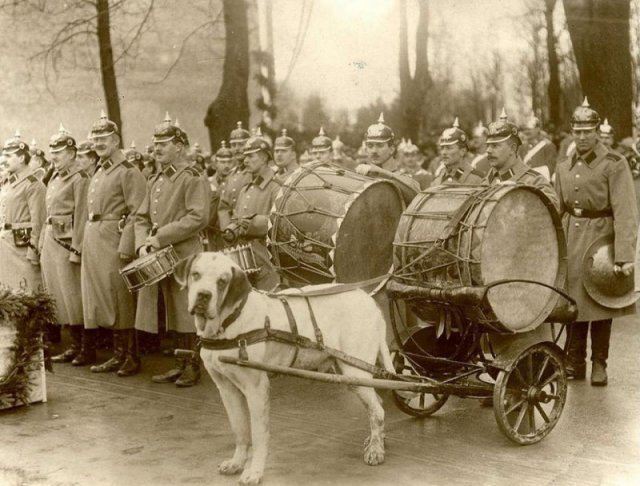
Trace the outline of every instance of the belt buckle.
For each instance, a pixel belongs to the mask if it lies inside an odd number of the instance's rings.
[[[583,212],[583,209],[581,208],[574,208],[574,213],[576,217],[581,217]]]
[[[89,212],[89,221],[93,222],[94,220],[95,215],[92,211],[90,214]]]

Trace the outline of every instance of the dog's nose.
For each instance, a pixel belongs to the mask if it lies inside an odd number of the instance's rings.
[[[196,297],[198,301],[207,301],[207,302],[211,299],[212,295],[211,291],[205,290],[199,290]]]

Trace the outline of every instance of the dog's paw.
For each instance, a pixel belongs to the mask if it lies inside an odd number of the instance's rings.
[[[262,472],[257,471],[249,469],[244,471],[240,478],[238,482],[239,484],[244,486],[249,485],[258,485],[262,480],[263,475]]]
[[[365,442],[366,443],[364,453],[364,462],[369,465],[374,466],[378,465],[383,463],[385,458],[385,453],[384,444],[380,437],[372,440],[370,436]]]
[[[224,461],[218,465],[218,473],[225,475],[233,475],[238,473],[243,470],[243,465],[236,462],[232,459]]]

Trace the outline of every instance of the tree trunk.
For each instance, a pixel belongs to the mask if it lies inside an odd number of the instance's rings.
[[[426,0],[419,0],[419,15],[415,41],[416,57],[416,67],[414,77],[410,73],[408,54],[408,42],[406,0],[399,0],[400,25],[399,38],[400,42],[399,55],[400,96],[403,124],[401,128],[403,137],[410,138],[415,141],[419,141],[419,136],[426,94],[430,84],[428,57],[428,4]]]
[[[559,64],[556,46],[556,41],[553,14],[557,0],[545,0],[545,19],[547,35],[547,53],[549,74],[548,95],[548,121],[552,123],[557,128],[561,126],[562,122],[560,112],[561,94],[561,90],[559,74]]]
[[[616,131],[618,138],[624,138],[632,134],[632,83],[630,45],[630,0],[563,0],[570,34],[577,63],[583,94],[587,96],[592,107],[598,111],[602,118],[607,118]]]
[[[122,137],[123,130],[120,107],[114,63],[110,29],[110,13],[109,0],[97,0],[96,4],[97,12],[97,32],[99,48],[99,53],[103,87],[106,101],[107,111],[109,119],[116,123],[120,129],[121,137],[120,145],[122,146],[123,142]]]
[[[245,127],[248,127],[249,114],[249,104],[247,92],[249,73],[249,42],[246,0],[223,0],[224,20],[226,34],[225,57],[223,68],[223,81],[217,96],[208,108],[204,123],[208,128],[211,147],[212,151],[216,151],[221,141],[226,139],[230,131],[234,129],[237,121],[242,121]]]

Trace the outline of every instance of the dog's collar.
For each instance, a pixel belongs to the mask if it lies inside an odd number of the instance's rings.
[[[221,329],[224,330],[228,327],[235,322],[241,313],[247,301],[248,297],[249,296],[245,296],[240,303],[240,305],[222,322]]]

